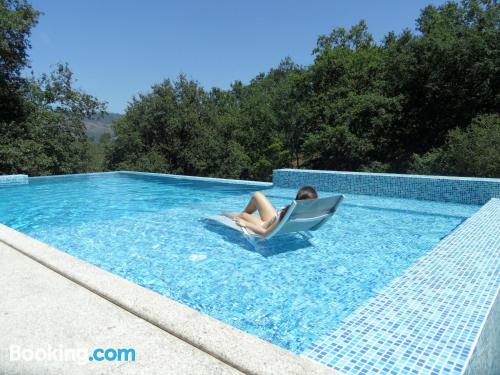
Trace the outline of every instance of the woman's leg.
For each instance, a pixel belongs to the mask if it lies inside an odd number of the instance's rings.
[[[258,211],[262,221],[267,221],[276,216],[276,211],[270,202],[265,195],[259,192],[253,193],[253,195],[248,204],[242,213],[252,214],[256,211]]]
[[[246,212],[243,212],[238,215],[238,217],[239,217],[245,220],[245,221],[253,223],[257,225],[261,225],[262,224],[262,220],[258,217],[253,215]]]

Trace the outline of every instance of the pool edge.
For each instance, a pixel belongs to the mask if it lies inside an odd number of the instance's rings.
[[[188,307],[121,278],[61,251],[7,227],[6,228],[17,233],[13,238],[15,242],[18,235],[28,237],[24,239],[18,239],[21,244],[21,249],[3,239],[4,228],[0,227],[0,241],[17,250],[21,253],[107,300],[190,344],[195,347],[240,370],[251,373],[267,373],[269,363],[275,365],[282,353],[278,353],[278,359],[266,359],[264,364],[260,363],[256,364],[258,370],[248,370],[248,355],[253,356],[258,360],[264,357],[273,357],[265,351],[269,345],[282,351],[284,350],[247,333],[239,330],[214,319],[206,315],[193,310]],[[221,181],[228,184],[241,184],[258,187],[273,187],[272,183],[246,181],[242,180],[228,180],[213,178],[186,176],[141,172],[115,171],[111,172],[82,174],[84,175],[121,174],[139,175],[191,180],[202,180],[214,182]],[[463,371],[468,371],[470,363],[480,355],[475,352],[482,344],[487,323],[492,319],[491,312],[494,306],[500,305],[498,294],[500,285],[497,289],[497,296],[491,300],[491,304],[480,328],[478,334],[466,361]],[[257,351],[254,346],[247,352],[241,348],[233,348],[235,342],[239,342],[241,338],[232,339],[233,329],[245,336],[251,336],[241,340],[259,341]],[[162,299],[159,303],[165,305],[165,299],[170,307],[177,305],[174,309],[178,314],[174,316],[164,317],[165,311],[156,306],[149,306],[149,299]],[[134,294],[128,295],[122,291],[128,288],[127,284],[131,284],[136,288],[144,289],[148,297],[140,296],[136,299]],[[221,349],[225,344],[231,352],[240,350],[236,355],[230,354],[231,359],[226,359],[227,352]],[[481,204],[483,208],[494,202],[500,207],[500,200],[492,197],[487,204]],[[334,189],[333,180],[329,178],[321,182]],[[106,282],[98,278],[101,272],[109,274]],[[76,175],[36,177],[33,179],[65,177]],[[299,368],[298,372],[292,372],[288,369],[282,371],[289,373],[303,373],[307,371]],[[242,357],[247,367],[237,367],[240,362]],[[383,175],[378,177],[388,178],[394,181],[394,176]],[[220,339],[214,348],[211,343],[214,339]],[[43,254],[49,252],[42,247],[48,247],[52,255]],[[28,241],[26,250],[22,244],[23,241]],[[310,358],[303,357],[309,361],[318,364]],[[349,173],[348,176],[359,176],[355,173]],[[150,297],[150,293],[157,294],[155,298]],[[214,321],[215,325],[206,322],[206,320]],[[325,172],[321,175],[329,175],[333,172]],[[486,200],[490,192],[481,198]],[[192,323],[197,320],[201,320],[201,324]],[[76,258],[77,264],[76,269],[73,263]],[[467,219],[467,221],[478,214],[476,213]],[[426,180],[427,176],[423,176],[420,180]],[[455,228],[448,236],[457,231]],[[202,330],[201,334],[209,337],[199,337]],[[33,241],[39,245],[29,244]],[[440,245],[444,241],[440,241],[436,246]],[[226,335],[225,329],[230,330]],[[288,354],[296,355],[285,350]],[[69,260],[65,257],[75,258]],[[177,331],[171,330],[173,326]],[[122,283],[126,285],[114,285]],[[220,328],[221,324],[226,328]],[[309,369],[306,373],[312,373]],[[367,176],[363,173],[362,178]],[[377,295],[383,294],[380,291]],[[113,293],[108,293],[110,289]],[[202,327],[197,331],[197,327]],[[202,317],[194,316],[196,314]]]
[[[294,169],[274,169],[272,179],[275,187],[296,188],[305,185],[311,185],[322,191],[332,191],[345,194],[364,194],[389,197],[436,201],[480,205],[484,205],[492,198],[500,198],[500,178],[485,178],[403,174],[331,171]]]
[[[356,366],[355,373],[369,373],[373,370],[386,373],[408,373],[412,372],[468,374],[480,365],[482,369],[494,369],[495,363],[482,363],[481,358],[491,359],[493,351],[499,352],[494,343],[499,341],[500,328],[493,332],[487,332],[494,319],[498,318],[500,285],[498,281],[498,246],[500,239],[500,220],[500,199],[492,198],[477,212],[462,223],[434,246],[431,250],[344,320],[336,329],[320,338],[300,354],[341,371],[349,371]],[[483,263],[491,264],[491,268],[482,268]],[[496,317],[494,313],[495,305],[497,309]],[[443,262],[448,263],[448,270]],[[474,367],[469,370],[471,362]]]
[[[37,176],[17,175],[5,175],[0,177],[9,177],[13,176],[17,178],[22,178],[26,180],[35,180],[54,179],[66,177],[87,177],[118,174],[124,175],[147,176],[162,178],[181,179],[188,180],[214,182],[218,182],[228,184],[245,185],[265,187],[273,187],[273,182],[247,180],[231,179],[212,177],[208,177],[185,175],[179,175],[164,173],[118,170],[116,171],[92,172],[86,173],[64,174],[57,175]]]
[[[138,285],[73,256],[4,225],[0,223],[0,241],[46,267],[142,319],[169,333],[238,370],[250,374],[334,374],[341,375],[343,374],[307,358],[302,357],[249,334],[180,303]]]

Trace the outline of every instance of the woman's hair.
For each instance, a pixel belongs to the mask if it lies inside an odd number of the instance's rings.
[[[318,195],[316,191],[313,187],[309,186],[305,186],[301,188],[298,190],[295,200],[299,200],[314,199],[318,198]],[[290,206],[291,205],[288,205],[282,209],[280,213],[279,220],[281,220],[286,214]]]
[[[315,199],[319,197],[316,191],[313,187],[309,186],[305,186],[301,188],[298,190],[295,200]]]

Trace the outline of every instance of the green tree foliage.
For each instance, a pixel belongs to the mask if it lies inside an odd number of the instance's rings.
[[[239,177],[248,166],[247,157],[231,132],[224,130],[226,124],[232,122],[231,113],[235,98],[220,90],[206,91],[196,82],[181,75],[174,83],[169,80],[153,87],[151,93],[134,98],[125,115],[116,122],[113,128],[116,136],[109,154],[109,161],[112,168],[166,172],[182,174],[214,176],[222,172],[225,176]]]
[[[365,22],[361,21],[348,30],[340,28],[319,37],[314,51],[314,63],[308,67],[299,67],[287,58],[278,67],[256,77],[247,86],[237,81],[229,91],[214,89],[207,94],[194,82],[187,82],[183,76],[176,82],[153,88],[153,93],[134,100],[116,131],[117,137],[111,145],[110,167],[157,170],[181,173],[260,179],[269,179],[273,168],[289,166],[321,169],[437,173],[485,176],[498,175],[498,159],[494,149],[496,126],[476,125],[487,120],[482,114],[497,114],[500,107],[499,73],[500,9],[496,2],[471,0],[460,3],[449,2],[439,7],[427,6],[417,20],[417,34],[405,29],[401,34],[389,33],[380,44],[375,42]],[[476,157],[468,156],[469,164],[458,159],[462,146],[476,153]],[[476,139],[478,148],[465,143],[465,137]],[[198,98],[187,104],[183,96]]]
[[[400,96],[388,96],[384,76],[387,51],[382,47],[375,44],[363,21],[348,30],[340,29],[335,30],[328,36],[319,36],[318,46],[314,51],[316,55],[315,61],[309,70],[311,89],[308,99],[310,111],[310,129],[304,143],[307,166],[322,169],[358,170],[364,168],[374,161],[382,161],[387,151],[386,128],[401,111]]]
[[[28,62],[28,58],[27,51],[30,47],[29,38],[31,30],[37,22],[39,12],[33,9],[30,4],[25,1],[19,0],[0,0],[0,121],[15,121],[24,118],[23,103],[23,91],[24,87],[21,72]]]
[[[249,166],[244,178],[269,179],[273,169],[290,165],[290,157],[294,151],[294,138],[301,136],[296,133],[297,109],[296,102],[291,96],[291,92],[294,88],[293,79],[300,75],[301,69],[287,58],[275,69],[266,74],[261,74],[251,81],[249,85],[244,86],[239,83],[233,86],[232,92],[237,98],[236,115],[230,126],[234,127],[237,142],[242,145],[249,158]],[[298,143],[295,147],[301,147]]]
[[[27,2],[19,0],[0,0],[0,173],[26,173],[32,175],[55,174],[81,172],[93,169],[93,158],[91,146],[85,133],[83,118],[102,112],[105,106],[93,97],[73,88],[73,77],[68,65],[59,64],[51,74],[44,74],[39,78],[25,78],[21,76],[22,69],[28,66],[27,50],[29,46],[29,37],[31,29],[36,23],[39,15]]]
[[[450,131],[444,145],[421,156],[416,155],[412,166],[414,171],[418,173],[454,175],[465,176],[496,177],[500,176],[500,115],[483,115],[474,119],[471,125],[465,129],[456,128]]]
[[[375,41],[363,20],[349,29],[338,28],[318,38],[313,63],[307,67],[295,65],[288,57],[277,67],[258,75],[247,84],[237,81],[227,90],[215,88],[207,90],[194,81],[182,76],[153,86],[150,93],[133,98],[124,115],[114,125],[114,137],[90,146],[81,123],[82,118],[104,109],[95,98],[73,89],[71,73],[66,66],[59,66],[54,74],[26,80],[18,75],[27,63],[28,36],[39,15],[27,2],[19,0],[0,0],[0,94],[6,99],[0,103],[0,173],[25,172],[32,174],[64,173],[106,169],[127,169],[222,177],[269,180],[274,168],[288,167],[345,170],[432,173],[499,177],[498,141],[498,124],[500,101],[500,6],[492,0],[467,0],[425,7],[417,20],[417,31],[389,32],[381,42]]]
[[[299,69],[287,60],[279,68],[272,70],[268,75],[261,74],[246,86],[237,81],[229,92],[214,88],[208,93],[196,82],[188,79],[182,75],[174,82],[168,80],[159,85],[153,86],[151,93],[134,98],[125,115],[114,124],[114,131],[116,136],[109,154],[110,169],[129,169],[197,175],[243,178],[269,179],[273,169],[288,164],[289,153],[285,149],[285,124],[280,122],[278,114],[288,115],[282,101],[288,100],[288,84],[284,82],[290,71]]]
[[[389,125],[391,157],[401,160],[400,165],[405,168],[413,153],[422,154],[433,148],[441,146],[450,130],[469,126],[473,118],[484,113],[496,113],[500,107],[500,7],[493,1],[471,1],[460,4],[450,2],[438,8],[431,6],[426,7],[417,21],[418,30],[422,33],[416,35],[406,32],[396,38],[392,36],[385,42],[388,53],[386,78],[389,94],[402,96],[402,112],[398,119]]]
[[[86,134],[83,122],[83,118],[92,116],[104,109],[104,105],[91,96],[73,88],[73,80],[71,70],[65,65],[59,64],[53,73],[43,75],[38,79],[33,78],[25,80],[26,92],[23,98],[23,106],[26,113],[22,121],[10,122],[0,121],[0,171],[7,174],[16,173],[25,173],[31,175],[62,174],[84,172],[92,169],[91,143]]]

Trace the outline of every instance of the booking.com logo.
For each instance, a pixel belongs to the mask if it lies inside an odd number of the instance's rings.
[[[97,362],[104,361],[135,361],[136,356],[135,349],[129,348],[117,348],[119,349],[111,348],[104,349],[102,348],[97,348],[91,353],[93,354],[89,357],[89,361],[99,361]]]
[[[67,348],[60,345],[56,347],[49,345],[45,347],[32,348],[22,347],[19,345],[9,345],[9,357],[10,361],[67,361],[76,362],[80,364],[84,364],[89,362],[113,362],[117,361],[122,362],[136,362],[136,351],[132,348],[96,348],[90,351],[90,356],[88,349],[78,348]]]

